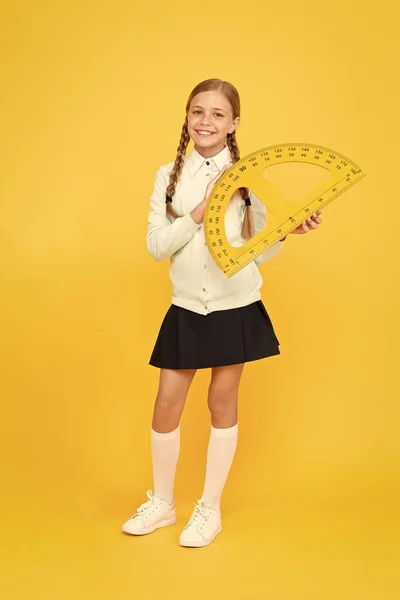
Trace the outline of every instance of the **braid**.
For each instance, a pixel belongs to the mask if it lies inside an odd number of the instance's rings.
[[[247,205],[245,208],[245,213],[241,234],[243,238],[247,240],[251,238],[254,234],[254,221],[251,209],[251,205]],[[227,144],[230,151],[233,164],[240,160],[240,154],[235,134],[235,129],[231,134],[227,133]],[[246,187],[240,187],[239,191],[243,200],[249,197],[249,189]]]
[[[178,181],[184,164],[184,160],[186,153],[186,151],[190,138],[187,127],[188,120],[186,115],[185,121],[183,125],[180,141],[178,146],[177,153],[173,168],[169,176],[169,183],[166,189],[166,195],[171,198],[174,195],[176,186]],[[175,218],[182,217],[183,215],[178,214],[173,207],[171,202],[166,202],[166,212]]]

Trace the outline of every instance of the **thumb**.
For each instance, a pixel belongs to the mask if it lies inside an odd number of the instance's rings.
[[[215,179],[219,178],[222,174],[227,168],[227,165],[224,165],[220,171],[214,178]]]

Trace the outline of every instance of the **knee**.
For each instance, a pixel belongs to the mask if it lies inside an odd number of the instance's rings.
[[[222,417],[231,412],[236,405],[238,392],[237,387],[235,386],[215,384],[211,383],[208,392],[208,407],[212,415],[216,417]]]
[[[156,400],[156,407],[158,411],[163,411],[167,412],[179,407],[185,402],[185,398],[182,398],[179,394],[174,395],[167,393],[158,393]]]

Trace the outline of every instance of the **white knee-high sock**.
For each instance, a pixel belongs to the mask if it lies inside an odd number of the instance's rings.
[[[220,510],[220,501],[223,489],[232,464],[237,445],[238,435],[238,422],[234,426],[227,428],[216,428],[211,425],[211,429],[208,448],[206,472],[205,482],[202,497],[204,504]]]
[[[173,500],[173,492],[176,468],[180,450],[180,425],[176,429],[170,432],[164,433],[156,432],[151,426],[151,445],[152,455],[153,473],[154,493],[161,496],[171,504]]]

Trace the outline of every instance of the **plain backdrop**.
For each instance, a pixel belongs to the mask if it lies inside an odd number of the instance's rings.
[[[170,598],[211,598],[287,600],[397,598],[399,470],[399,254],[397,242],[399,217],[398,170],[398,7],[389,2],[287,2],[153,3],[17,1],[3,5],[1,23],[1,301],[2,492],[1,497],[4,598]],[[167,261],[156,262],[147,251],[145,239],[150,196],[158,167],[175,159],[187,97],[198,81],[217,76],[237,86],[243,109],[237,135],[241,156],[269,145],[292,142],[316,143],[351,157],[368,175],[324,209],[321,227],[303,236],[289,235],[280,254],[260,267],[264,280],[262,296],[281,344],[281,355],[245,365],[239,396],[239,445],[222,499],[224,532],[207,548],[190,551],[178,547],[178,537],[202,491],[210,422],[206,401],[210,370],[196,373],[181,423],[181,451],[176,478],[178,525],[139,539],[120,534],[120,526],[146,498],[145,490],[151,488],[150,425],[160,372],[147,364],[162,320],[172,300]],[[289,165],[277,175],[289,196],[314,187],[315,167]]]

